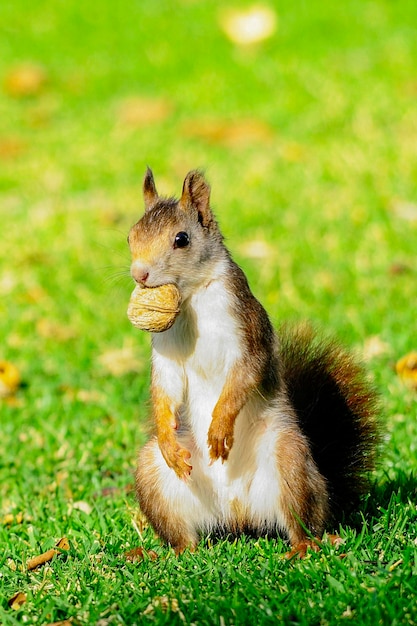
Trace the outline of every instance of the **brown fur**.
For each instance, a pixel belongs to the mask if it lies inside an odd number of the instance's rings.
[[[145,210],[148,211],[152,208],[158,199],[158,196],[152,172],[148,166],[144,180],[143,187],[143,191],[145,206]]]
[[[281,491],[281,500],[280,505],[285,514],[288,537],[292,546],[302,542],[306,537],[305,530],[300,524],[300,520],[307,530],[315,536],[321,536],[325,529],[325,523],[328,517],[328,498],[326,482],[318,470],[314,462],[307,442],[297,429],[288,431],[280,436],[277,452],[277,462],[282,474]]]
[[[202,226],[207,228],[213,221],[213,215],[209,206],[210,188],[206,182],[201,172],[197,170],[189,173],[184,181],[182,194],[179,205],[185,210],[192,208],[196,209],[198,214],[198,220]]]
[[[266,311],[252,293],[242,269],[230,258],[230,272],[228,278],[227,288],[235,297],[234,312],[239,322],[243,336],[243,343],[245,350],[245,360],[246,368],[250,368],[252,374],[257,380],[262,395],[270,396],[279,390],[281,383],[276,337],[272,326]]]
[[[290,400],[295,409],[300,427],[308,439],[312,454],[319,470],[326,478],[328,485],[330,509],[333,519],[338,519],[358,505],[359,497],[368,491],[370,473],[375,467],[377,452],[381,440],[379,424],[376,415],[378,408],[377,396],[361,364],[333,339],[326,338],[315,332],[311,325],[304,324],[293,327],[285,324],[279,331],[280,345],[279,351],[282,373]]]
[[[152,399],[156,435],[140,453],[136,478],[137,492],[141,508],[160,536],[179,552],[188,546],[195,546],[200,532],[217,527],[234,534],[247,531],[257,534],[282,530],[296,551],[303,552],[308,545],[317,545],[308,535],[319,536],[343,513],[350,509],[367,489],[369,472],[374,468],[379,434],[374,391],[367,381],[361,366],[333,340],[322,339],[308,326],[282,327],[277,336],[264,309],[252,294],[245,275],[231,258],[210,207],[210,188],[199,171],[190,172],[185,179],[180,200],[158,197],[152,173],[148,168],[144,183],[145,214],[129,233],[133,261],[137,261],[138,275],[147,275],[153,286],[171,282],[178,287],[186,304],[196,291],[208,288],[212,269],[221,261],[227,269],[226,276],[216,277],[230,308],[226,316],[232,317],[241,355],[228,371],[211,417],[206,443],[212,463],[221,458],[227,469],[226,478],[240,480],[241,463],[249,475],[249,489],[259,461],[255,442],[264,423],[271,424],[272,414],[279,432],[274,456],[279,484],[279,502],[271,502],[276,520],[266,522],[250,511],[251,504],[242,497],[232,499],[227,513],[220,519],[213,517],[210,501],[198,504],[201,493],[210,494],[209,473],[193,471],[189,461],[200,462],[193,431],[182,435],[178,414],[187,392],[176,404],[167,395],[154,373],[152,379]],[[179,367],[193,351],[198,339],[196,311],[184,304],[184,310],[175,323],[178,334],[164,345],[158,344],[164,355],[176,361]],[[246,440],[240,439],[239,458],[230,454],[236,445],[236,427],[243,413],[247,422]],[[183,231],[189,235],[189,245],[177,250],[173,244],[176,233]],[[206,371],[202,361],[194,366],[199,376]],[[172,482],[171,469],[180,478],[191,482]]]

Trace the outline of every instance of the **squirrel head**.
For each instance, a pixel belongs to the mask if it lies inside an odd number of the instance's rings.
[[[157,191],[152,171],[148,167],[143,184],[143,192],[145,208],[144,216],[131,228],[128,239],[132,256],[131,275],[137,283],[147,287],[154,287],[169,283],[176,284],[184,299],[202,284],[210,282],[216,262],[225,254],[222,236],[210,207],[210,187],[201,172],[197,170],[190,171],[185,178],[180,199],[160,197]]]

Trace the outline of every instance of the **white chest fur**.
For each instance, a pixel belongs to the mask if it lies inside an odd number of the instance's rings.
[[[225,383],[229,370],[241,356],[240,333],[237,323],[231,312],[231,304],[222,279],[210,281],[208,286],[199,290],[184,304],[183,309],[175,324],[169,331],[153,337],[153,362],[154,374],[168,395],[180,409],[183,430],[191,431],[196,446],[208,459],[207,434],[213,411]]]
[[[234,434],[234,444],[227,461],[210,462],[207,437],[213,411],[231,368],[242,356],[242,333],[237,320],[232,314],[231,302],[223,281],[219,279],[211,282],[207,287],[196,292],[185,306],[174,326],[168,331],[153,337],[153,374],[179,411],[181,425],[179,436],[182,445],[191,452],[192,478],[189,488],[198,499],[202,507],[216,520],[233,516],[234,509],[243,507],[249,519],[267,520],[277,514],[270,511],[271,503],[277,500],[279,489],[279,482],[273,457],[279,431],[279,427],[264,399],[255,394],[237,417]]]

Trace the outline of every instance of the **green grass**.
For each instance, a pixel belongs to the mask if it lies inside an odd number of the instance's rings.
[[[276,35],[255,47],[242,48],[229,41],[220,27],[220,3],[166,0],[77,3],[15,0],[0,5],[0,265],[0,356],[19,367],[25,383],[13,403],[0,403],[0,624],[45,624],[66,619],[75,624],[185,623],[190,624],[412,624],[417,622],[416,395],[402,384],[392,368],[398,358],[417,347],[415,306],[417,218],[416,3],[411,1],[288,2],[270,3],[279,16]],[[213,205],[234,256],[245,269],[254,291],[275,321],[309,318],[363,354],[372,341],[378,348],[367,365],[381,392],[386,439],[372,494],[354,518],[339,530],[346,539],[342,552],[327,548],[299,563],[282,559],[288,547],[280,540],[242,538],[234,542],[202,543],[197,553],[175,557],[142,522],[130,489],[137,450],[147,438],[150,338],[134,329],[125,316],[131,285],[126,234],[142,211],[141,180],[147,164],[153,167],[159,191],[179,195],[184,174],[196,167],[204,168],[213,186]],[[38,63],[46,74],[46,84],[32,97],[12,97],[7,87],[7,75],[26,61]],[[157,100],[163,112],[155,122],[125,121],[130,98]],[[70,540],[70,553],[33,572],[26,571],[26,560],[52,547],[64,535]],[[140,544],[158,552],[158,560],[129,563],[123,554]],[[28,597],[17,611],[7,603],[19,590]],[[224,128],[242,122],[233,140]],[[123,367],[114,373],[107,364],[113,350],[119,352],[109,360]],[[203,135],[208,121],[220,134]]]

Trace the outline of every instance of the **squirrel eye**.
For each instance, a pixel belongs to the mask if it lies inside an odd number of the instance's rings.
[[[177,233],[175,237],[174,244],[174,248],[182,248],[187,247],[190,241],[189,236],[186,232],[180,231],[182,232]]]

